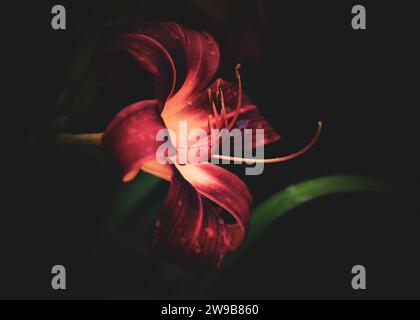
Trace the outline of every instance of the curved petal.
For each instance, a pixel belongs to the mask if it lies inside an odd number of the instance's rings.
[[[216,73],[219,66],[220,57],[220,53],[218,44],[212,36],[205,32],[199,32],[179,25],[173,22],[165,22],[156,24],[145,26],[138,30],[138,33],[151,37],[165,48],[175,65],[176,79],[176,83],[174,95],[171,98],[165,105],[164,113],[168,116],[176,112],[186,104],[188,104],[188,98],[205,89]],[[136,53],[141,55],[141,52]]]
[[[134,33],[122,36],[115,42],[111,51],[118,51],[127,50],[140,66],[154,76],[156,96],[159,100],[164,101],[171,98],[165,105],[165,111],[169,114],[176,112],[180,105],[184,104],[191,95],[204,89],[214,76],[219,66],[220,54],[218,44],[209,34],[186,28],[172,22],[147,25],[141,28]]]
[[[210,135],[209,124],[209,115],[213,113],[210,107],[207,92],[204,91],[190,98],[187,104],[183,107],[178,106],[178,111],[169,116],[164,112],[162,116],[166,126],[174,132],[179,139],[180,135],[180,131],[179,128],[180,122],[185,122],[187,126],[187,131],[186,133],[188,141],[187,146],[189,149],[198,143],[198,138],[192,135],[195,130],[205,130],[206,135]],[[211,145],[205,142],[205,147],[207,148]]]
[[[172,31],[177,29],[175,36],[178,39],[182,40],[183,47],[183,51],[179,51],[173,54],[185,57],[185,65],[177,64],[177,77],[184,76],[181,87],[167,103],[163,114],[169,116],[175,113],[186,104],[189,104],[188,99],[206,88],[216,73],[219,66],[220,57],[220,53],[218,44],[212,36],[205,32],[199,32],[194,30],[181,27],[178,24],[163,24],[166,28],[170,27]],[[176,58],[176,62],[183,60]],[[172,32],[171,36],[175,35]]]
[[[172,181],[169,193],[156,225],[154,236],[155,249],[160,255],[164,255],[176,260],[183,264],[198,266],[205,268],[220,268],[223,259],[227,252],[235,250],[244,239],[245,231],[235,225],[227,225],[222,218],[222,209],[202,195],[187,181],[177,172],[175,172]]]
[[[246,185],[242,180],[232,173],[216,165],[208,163],[197,164],[175,165],[185,180],[187,180],[200,194],[218,205],[225,210],[230,216],[227,220],[233,220],[242,230],[244,233],[247,228],[250,217],[250,210],[252,203],[252,197]]]
[[[102,144],[105,150],[109,152],[115,162],[121,170],[125,182],[132,180],[137,174],[144,164],[153,162],[156,158],[156,149],[160,146],[161,142],[156,141],[156,135],[158,131],[166,128],[159,114],[161,107],[161,103],[156,100],[146,100],[134,104],[122,110],[113,120],[106,129],[102,140]],[[162,170],[166,170],[162,165]]]
[[[152,37],[144,34],[137,33],[125,35],[117,39],[113,46],[112,51],[120,51],[127,50],[139,65],[153,76],[155,89],[156,98],[162,101],[166,101],[167,98],[173,94],[175,88],[176,78],[176,73],[175,64],[170,54],[164,45]]]

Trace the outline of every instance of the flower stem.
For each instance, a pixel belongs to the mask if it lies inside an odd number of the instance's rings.
[[[103,133],[80,134],[79,134],[70,134],[66,133],[66,134],[60,134],[56,140],[56,143],[62,145],[74,144],[85,145],[100,146],[103,135]]]

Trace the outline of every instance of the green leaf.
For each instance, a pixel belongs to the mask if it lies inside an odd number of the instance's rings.
[[[396,186],[384,181],[377,179],[364,177],[350,176],[330,176],[307,181],[290,186],[275,195],[255,209],[250,224],[250,230],[248,236],[248,243],[259,235],[276,220],[283,215],[293,209],[314,199],[329,195],[341,193],[370,192],[391,192],[399,190]]]
[[[115,223],[119,224],[123,221],[141,205],[146,201],[148,196],[151,195],[154,190],[160,186],[162,180],[152,175],[141,173],[134,180],[129,183],[122,184],[118,189],[111,203],[110,208],[111,219],[110,223],[115,224]]]
[[[297,207],[318,198],[330,195],[342,193],[375,192],[398,192],[405,191],[401,188],[383,180],[365,177],[353,176],[327,176],[295,184],[284,189],[257,207],[254,211],[251,219],[249,231],[246,243],[237,251],[231,254],[226,257],[222,267],[222,272],[215,274],[211,274],[200,281],[196,281],[198,290],[195,294],[205,295],[206,292],[220,280],[225,273],[231,269],[235,262],[246,249],[248,245],[254,241],[260,235],[275,221],[288,212]]]
[[[140,173],[135,180],[125,184],[121,184],[110,202],[105,228],[106,233],[112,245],[128,251],[139,256],[144,256],[149,258],[149,252],[152,246],[154,225],[158,214],[166,195],[166,190],[161,179],[145,173]]]
[[[226,269],[230,267],[235,260],[247,247],[251,243],[267,229],[274,222],[286,213],[299,206],[318,198],[330,195],[344,193],[371,192],[398,192],[403,190],[391,183],[378,179],[366,177],[352,176],[327,176],[295,184],[286,188],[270,198],[257,207],[254,211],[251,218],[248,236],[245,245],[240,249],[226,258],[223,268]]]

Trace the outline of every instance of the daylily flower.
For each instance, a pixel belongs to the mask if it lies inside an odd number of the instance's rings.
[[[208,132],[213,128],[265,129],[263,141],[253,141],[253,147],[277,141],[280,137],[259,112],[256,106],[242,92],[241,78],[238,65],[236,72],[237,83],[231,83],[220,79],[210,83],[218,70],[220,56],[218,44],[209,34],[185,28],[175,23],[160,23],[142,28],[136,32],[120,37],[114,44],[111,51],[119,51],[126,50],[138,64],[153,76],[154,80],[156,99],[138,102],[122,110],[107,127],[102,139],[102,145],[110,154],[121,171],[124,183],[133,180],[140,171],[155,175],[170,182],[169,193],[156,223],[154,237],[155,249],[160,253],[188,264],[219,268],[227,252],[236,250],[244,241],[250,218],[252,197],[245,183],[232,173],[214,164],[207,163],[179,165],[178,163],[162,165],[156,161],[156,151],[162,142],[156,141],[156,132],[167,127],[177,133],[179,121],[187,121],[190,129],[202,128]],[[311,147],[319,135],[319,129],[312,143],[299,152],[287,157],[258,161],[273,162],[281,162],[300,155]],[[229,156],[218,156],[223,159]]]

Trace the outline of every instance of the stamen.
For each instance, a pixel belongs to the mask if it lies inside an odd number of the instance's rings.
[[[228,127],[228,130],[231,130],[234,126],[240,113],[241,106],[242,102],[242,84],[240,72],[241,64],[239,64],[236,66],[235,73],[238,84],[238,96],[236,110],[233,118],[230,123]]]
[[[212,92],[211,88],[208,88],[207,93],[208,93],[208,97],[209,105],[211,106],[213,102],[212,96]]]
[[[218,102],[220,103],[221,109],[221,114],[222,120],[224,123],[225,128],[228,128],[228,122],[227,115],[226,111],[225,104],[224,96],[221,84],[221,80],[219,80],[217,84],[218,90]]]
[[[208,118],[209,130],[213,130],[214,128],[213,122],[212,115],[209,115]]]
[[[221,128],[222,124],[222,120],[217,111],[216,105],[215,104],[213,100],[212,105],[212,107],[215,119],[216,125],[216,126],[218,129]]]
[[[268,164],[273,163],[278,163],[287,161],[293,159],[302,155],[311,149],[315,145],[319,138],[322,130],[323,123],[320,120],[318,123],[318,128],[316,133],[311,142],[305,147],[299,151],[290,155],[284,157],[280,157],[271,159],[251,159],[247,158],[233,157],[221,155],[213,155],[212,158],[222,160],[232,161],[239,162],[244,162],[249,164],[260,163]]]
[[[213,111],[213,115],[215,120],[216,126],[218,128],[220,128],[219,119],[219,115],[217,111],[217,109],[212,97],[212,92],[210,88],[208,90],[208,95],[209,103]]]

